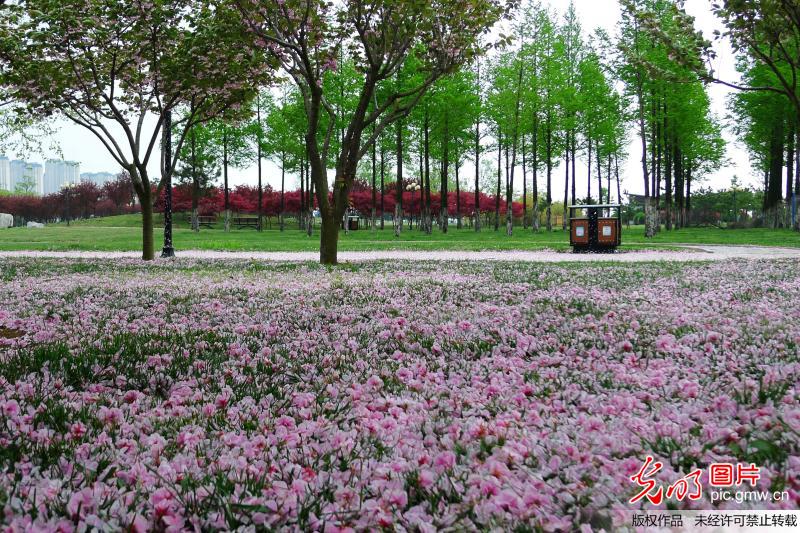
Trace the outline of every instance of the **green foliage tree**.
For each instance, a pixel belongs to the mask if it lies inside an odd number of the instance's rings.
[[[176,124],[178,145],[173,158],[178,156],[182,142],[193,125],[210,119],[246,99],[269,70],[259,49],[248,44],[249,35],[241,31],[241,22],[231,8],[201,0],[156,0],[144,4],[113,0],[21,0],[7,4],[0,13],[0,86],[34,118],[59,114],[90,131],[129,174],[142,207],[143,259],[153,259],[153,210],[154,190],[161,181],[151,182],[148,166],[157,149],[165,113],[183,104],[192,109],[182,124]],[[162,170],[175,168],[174,159],[171,165],[162,165]]]
[[[320,262],[334,265],[337,261],[339,221],[349,206],[349,196],[361,158],[370,151],[372,143],[392,124],[396,125],[398,161],[397,170],[398,191],[402,185],[403,139],[402,121],[436,80],[451,72],[482,51],[477,41],[503,14],[508,2],[497,0],[436,0],[428,2],[387,0],[355,1],[342,4],[310,0],[275,0],[256,4],[243,2],[238,5],[254,33],[265,45],[261,48],[274,56],[297,85],[303,97],[307,120],[306,145],[312,180],[315,186],[322,219]],[[337,69],[342,46],[358,67],[357,102],[348,118],[341,145],[334,158],[335,178],[332,192],[327,181],[328,161],[339,115],[324,82],[326,72]],[[411,55],[419,61],[420,82],[408,88],[387,88]]]

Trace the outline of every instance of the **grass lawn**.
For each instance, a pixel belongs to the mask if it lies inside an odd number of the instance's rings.
[[[376,232],[368,230],[353,231],[348,235],[340,232],[340,250],[357,251],[384,250],[511,250],[568,249],[568,234],[562,230],[534,232],[517,228],[512,237],[507,237],[503,228],[498,233],[489,228],[477,233],[470,229],[456,230],[453,226],[446,235],[434,229],[433,235],[425,235],[416,230],[406,230],[396,239],[390,224],[385,230]],[[16,228],[0,230],[0,250],[69,250],[134,251],[141,248],[140,215],[124,215],[75,222],[68,226],[64,224],[50,225],[44,228]],[[269,228],[260,233],[251,229],[233,230],[227,234],[219,227],[212,229],[202,228],[199,233],[192,232],[185,221],[179,217],[174,230],[174,244],[177,249],[250,251],[313,251],[319,248],[319,228],[311,238],[297,229],[295,223],[289,224],[284,232]],[[675,244],[713,244],[800,247],[800,234],[791,230],[691,228],[668,232],[663,230],[654,239],[645,239],[642,225],[623,229],[623,248],[670,248]],[[161,219],[156,219],[156,241],[158,249],[161,241]]]

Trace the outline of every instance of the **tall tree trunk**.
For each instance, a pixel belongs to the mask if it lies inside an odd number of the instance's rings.
[[[661,199],[660,195],[661,189],[662,159],[661,122],[659,118],[659,111],[661,107],[657,100],[656,96],[653,91],[651,95],[653,99],[653,136],[652,140],[653,160],[653,165],[654,171],[652,175],[653,179],[653,186],[655,205],[655,214],[656,218],[655,231],[657,234],[661,229]]]
[[[615,176],[617,192],[617,199],[620,206],[623,202],[621,196],[621,186],[619,172],[618,153],[615,151],[614,156]]]
[[[607,165],[606,170],[607,168],[606,177],[607,184],[606,191],[606,204],[611,204],[611,156],[610,153],[607,157]]]
[[[643,175],[645,203],[645,237],[649,238],[653,237],[655,232],[654,227],[653,212],[653,207],[651,202],[650,185],[650,179],[648,170],[647,157],[648,153],[647,146],[647,136],[645,122],[645,105],[643,93],[643,77],[641,72],[637,71],[637,80],[636,87],[638,106],[638,117],[639,129],[642,153],[641,160]]]
[[[197,170],[196,147],[196,136],[193,128],[190,135],[191,160],[192,182],[192,202],[191,227],[194,232],[199,232],[199,214],[198,210],[199,206],[199,194],[200,190],[199,183],[199,178]]]
[[[285,177],[286,155],[285,151],[281,151],[281,201],[280,205],[279,228],[282,233],[285,229],[285,224],[284,220],[285,212]]]
[[[495,201],[495,211],[494,230],[499,231],[500,204],[502,169],[502,130],[498,127],[498,148],[497,171],[497,179]]]
[[[686,187],[685,206],[686,214],[685,218],[685,222],[688,227],[691,221],[691,166],[687,165],[684,168],[685,181]]]
[[[424,221],[425,231],[428,235],[432,233],[431,193],[430,178],[430,139],[429,118],[427,102],[426,102],[424,122],[424,193],[426,197],[426,210],[424,216]]]
[[[474,228],[476,232],[480,232],[481,228],[480,211],[480,185],[479,181],[480,173],[480,118],[476,122],[474,144],[475,142],[474,151],[475,158],[474,193]]]
[[[383,147],[381,147],[380,158],[380,211],[381,215],[380,224],[380,229],[383,230],[385,229],[385,188],[384,184],[385,172],[385,151]]]
[[[550,113],[548,110],[547,119],[546,152],[546,165],[547,169],[546,192],[546,228],[548,232],[552,231],[552,126]]]
[[[684,195],[684,182],[685,178],[684,174],[683,155],[677,143],[677,139],[673,138],[674,145],[671,165],[673,170],[675,197],[676,207],[679,218],[677,226],[681,228],[686,226],[685,196]]]
[[[308,211],[306,227],[307,232],[307,236],[311,237],[313,233],[314,219],[313,210],[314,212],[314,203],[315,185],[313,181],[310,184],[310,188],[308,196]]]
[[[665,123],[664,129],[665,133],[664,160],[665,178],[665,190],[666,230],[671,231],[673,227],[673,220],[672,189],[673,185],[672,180],[673,176],[672,171],[672,146],[666,142],[667,137],[666,133],[667,129],[666,124],[666,115],[664,119]]]
[[[568,200],[570,181],[570,132],[567,132],[566,137],[565,164],[565,179],[564,198],[563,207],[562,230],[566,230],[566,221],[568,210],[567,206],[568,204]]]
[[[261,122],[260,103],[257,106],[257,119],[259,130],[257,137],[257,165],[258,191],[257,200],[258,198],[257,215],[258,219],[257,224],[257,231],[262,231],[263,188],[262,185],[262,157],[261,134],[260,130],[261,126]]]
[[[377,230],[376,223],[377,195],[376,183],[377,175],[377,158],[376,149],[377,141],[372,144],[371,157],[371,171],[372,175],[371,186],[371,228],[374,233]]]
[[[455,175],[456,197],[456,207],[457,229],[461,230],[463,225],[462,220],[461,208],[460,185],[460,165],[458,160],[455,165]]]
[[[226,128],[223,134],[223,168],[224,190],[224,232],[230,232],[230,204],[228,170],[229,163],[228,158],[228,133]]]
[[[591,183],[592,161],[592,142],[591,138],[587,139],[588,143],[588,147],[587,182],[587,203],[591,197]],[[575,203],[575,199],[573,194],[573,204]]]
[[[540,228],[539,206],[538,189],[538,143],[538,118],[535,114],[534,119],[534,125],[532,135],[532,155],[533,159],[532,164],[533,168],[532,185],[533,203],[532,224],[534,232],[538,232]]]
[[[800,216],[798,216],[798,210],[800,210],[800,123],[796,119],[795,126],[796,133],[795,144],[795,148],[794,191],[795,213],[794,226],[797,231],[800,231]]]
[[[600,150],[600,146],[597,142],[596,151],[596,165],[598,185],[598,204],[603,204],[602,186],[602,182],[601,169],[602,164]]]
[[[528,219],[527,218],[527,169],[525,135],[523,135],[521,144],[522,158],[522,167],[523,189],[523,230],[527,230],[528,225],[527,224]]]
[[[403,147],[402,122],[398,120],[396,130],[397,168],[396,191],[396,196],[394,228],[395,236],[399,237],[402,231],[403,215],[402,201],[403,189]]]
[[[511,167],[512,169],[509,158],[509,146],[507,143],[505,151],[505,187],[506,209],[506,231],[508,236],[513,235],[513,221],[509,218],[512,214],[510,209],[509,209],[511,193]]]
[[[298,229],[302,230],[304,227],[304,222],[303,224],[306,209],[305,192],[305,184],[306,180],[305,175],[305,162],[303,157],[300,166],[300,204],[297,216]]]
[[[174,256],[172,218],[172,162],[173,158],[172,147],[172,115],[171,110],[164,111],[164,117],[162,129],[162,150],[163,166],[162,170],[163,174],[162,178],[165,182],[164,225],[164,242],[161,257],[166,258]]]
[[[449,215],[448,189],[449,171],[449,114],[445,110],[444,125],[443,150],[442,172],[441,179],[441,206],[440,211],[441,223],[440,228],[443,233],[447,233],[448,229]]]
[[[770,146],[770,155],[769,178],[764,203],[764,211],[770,227],[778,227],[778,210],[782,194],[782,183],[784,144],[784,134],[783,121],[778,120],[773,127],[772,136]]]
[[[785,196],[787,217],[791,217],[791,204],[793,193],[793,187],[794,161],[795,149],[794,145],[795,137],[795,125],[792,120],[788,120],[789,128],[789,133],[787,139],[786,175],[786,183]],[[791,226],[792,222],[791,220],[787,220],[787,226]]]

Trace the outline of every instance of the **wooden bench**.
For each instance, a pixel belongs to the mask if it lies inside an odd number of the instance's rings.
[[[258,229],[259,225],[258,217],[233,217],[230,222],[235,226],[241,229],[247,227]]]
[[[203,226],[208,228],[212,228],[217,221],[216,215],[212,215],[208,216],[198,216],[198,225]]]

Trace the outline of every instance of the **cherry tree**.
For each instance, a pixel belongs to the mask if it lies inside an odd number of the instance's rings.
[[[406,117],[432,84],[483,51],[478,39],[515,6],[517,0],[342,0],[331,2],[320,0],[236,0],[237,5],[261,48],[279,63],[301,91],[307,120],[305,139],[311,179],[315,187],[322,220],[320,260],[323,264],[336,264],[339,222],[349,205],[349,198],[359,162],[387,127]],[[323,82],[325,73],[336,68],[344,53],[355,62],[358,73],[356,106],[347,111],[347,119],[341,132],[334,131],[342,123]],[[405,62],[413,56],[420,61],[419,81],[411,86],[406,83],[393,83]],[[334,188],[330,189],[327,176],[329,167],[335,169]],[[333,142],[335,133],[340,135],[339,142]]]
[[[22,107],[24,113],[37,117],[60,115],[90,131],[129,175],[142,208],[143,259],[153,260],[153,203],[159,183],[169,178],[187,133],[195,125],[209,120],[248,99],[271,70],[262,53],[248,41],[250,32],[243,32],[238,12],[233,8],[202,0],[19,0],[7,3],[0,16],[0,88]],[[180,105],[190,110],[171,127],[177,141],[171,161],[161,161],[161,178],[152,182],[148,168],[159,156],[159,139],[165,118]]]

